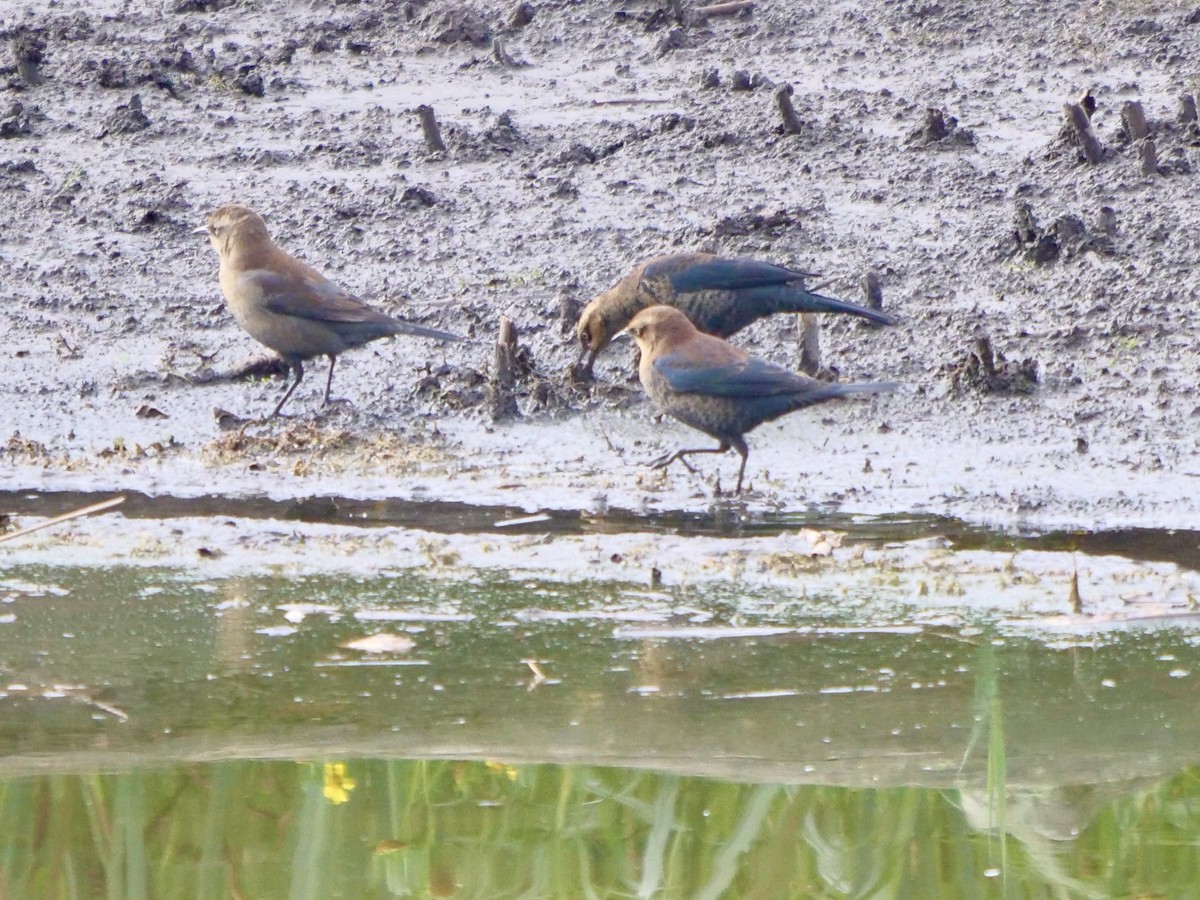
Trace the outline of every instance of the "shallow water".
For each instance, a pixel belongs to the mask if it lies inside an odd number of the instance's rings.
[[[596,523],[554,518],[497,530],[518,511],[429,509],[423,533],[400,527],[412,509],[317,500],[292,508],[225,501],[223,517],[204,516],[206,500],[172,502],[133,499],[122,517],[101,516],[7,545],[0,592],[0,884],[9,896],[646,897],[1185,895],[1200,869],[1200,722],[1195,715],[1200,627],[1184,612],[1121,623],[1110,616],[1037,615],[1006,598],[1035,573],[1053,581],[1064,535],[999,535],[930,520],[838,520],[845,534],[834,555],[782,575],[702,578],[703,567],[651,584],[611,575],[587,578],[596,561],[568,562],[573,551],[640,529],[708,556],[745,554],[746,543],[797,540],[785,517],[732,524],[719,516]],[[1088,608],[1148,603],[1127,594],[1139,578],[1186,579],[1189,539],[1148,534],[1074,536]],[[968,557],[977,574],[943,597],[931,568],[927,594],[902,602],[886,580],[906,577],[900,562],[933,540],[940,548],[920,566]],[[849,577],[873,559],[877,580]],[[548,568],[535,554],[562,543]]]

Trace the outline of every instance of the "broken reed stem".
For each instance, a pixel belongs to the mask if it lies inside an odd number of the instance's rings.
[[[1089,116],[1080,104],[1067,102],[1064,106],[1064,113],[1067,121],[1074,131],[1081,146],[1086,160],[1090,164],[1098,164],[1103,158],[1103,148],[1091,128]]]
[[[975,345],[975,353],[979,361],[985,375],[989,378],[993,378],[997,373],[995,362],[995,357],[989,335],[982,335],[976,338]]]
[[[1131,140],[1135,142],[1145,139],[1149,134],[1149,130],[1142,106],[1139,101],[1127,101],[1122,104],[1121,116],[1126,132]]]
[[[775,91],[775,100],[782,118],[785,133],[799,134],[802,129],[802,124],[796,113],[791,100],[793,89],[791,85],[783,85]]]
[[[514,322],[507,317],[502,317],[495,347],[493,380],[490,386],[490,401],[491,413],[494,420],[515,416],[518,411],[514,390],[516,380],[517,330]]]
[[[734,0],[734,2],[727,2],[698,7],[697,12],[706,17],[733,16],[745,10],[752,10],[755,4],[754,0]]]
[[[492,46],[493,57],[497,63],[506,68],[516,68],[517,64],[513,57],[506,50],[500,38],[494,38]]]
[[[1152,139],[1146,138],[1140,145],[1139,152],[1141,163],[1140,165],[1141,173],[1146,176],[1158,175],[1159,171],[1156,146]]]
[[[31,533],[71,520],[107,510],[124,503],[126,499],[123,495],[57,516],[40,523],[0,536],[0,543],[6,542]]]
[[[1191,93],[1183,93],[1178,97],[1177,117],[1179,122],[1183,124],[1195,123],[1199,120],[1195,98]]]
[[[870,270],[861,277],[861,287],[867,307],[877,311],[883,311],[883,298],[881,281],[877,271]]]
[[[431,152],[444,152],[446,147],[442,139],[433,108],[426,104],[421,104],[416,111],[419,117],[427,149]]]
[[[799,317],[800,323],[800,367],[803,372],[816,378],[821,368],[819,336],[820,330],[820,321],[818,315],[811,313],[801,313]]]

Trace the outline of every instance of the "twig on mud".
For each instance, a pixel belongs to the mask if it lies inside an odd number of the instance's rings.
[[[717,3],[696,8],[698,13],[706,17],[732,16],[753,9],[755,5],[755,0],[732,0],[732,2]]]
[[[494,38],[492,44],[492,54],[495,61],[500,65],[506,68],[519,68],[522,64],[516,61],[508,52],[499,38]]]
[[[782,118],[785,133],[796,134],[802,132],[802,124],[794,109],[791,99],[793,89],[790,84],[785,84],[775,91],[775,100]]]
[[[799,317],[800,323],[800,370],[811,376],[816,377],[821,369],[821,359],[819,338],[820,334],[820,322],[816,314],[810,313],[801,313]]]
[[[1080,104],[1068,102],[1064,106],[1064,113],[1067,121],[1075,133],[1088,163],[1093,165],[1102,161],[1104,153],[1102,146],[1092,130],[1088,114]]]
[[[58,344],[62,349],[58,351],[57,355],[61,358],[66,359],[78,359],[82,357],[82,353],[79,349],[77,345],[72,343],[68,338],[65,332],[60,331],[57,338]]]
[[[427,104],[421,104],[416,110],[422,128],[427,149],[431,152],[444,152],[446,147],[442,139],[433,108]]]
[[[57,524],[110,509],[124,503],[126,499],[124,495],[66,513],[37,524],[0,536],[0,544]]]
[[[615,106],[638,105],[654,105],[665,104],[673,102],[670,98],[616,98],[607,100],[592,100],[590,106]]]
[[[623,458],[623,454],[619,447],[614,445],[607,430],[602,429],[601,432],[603,438],[608,449],[616,455]]]

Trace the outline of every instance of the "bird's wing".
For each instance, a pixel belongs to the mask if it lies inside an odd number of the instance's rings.
[[[238,277],[239,286],[261,296],[264,308],[272,313],[325,322],[352,323],[381,322],[390,318],[364,303],[329,280],[313,273],[293,273],[281,274],[265,269],[254,269],[243,273]]]
[[[827,385],[757,358],[715,364],[678,352],[665,355],[654,361],[653,366],[675,392],[734,398],[757,398],[780,394],[801,394],[811,391],[822,391]]]
[[[802,280],[810,274],[755,260],[743,258],[718,258],[706,259],[692,263],[669,275],[670,283],[676,292],[685,293],[708,290],[735,290],[783,284]]]

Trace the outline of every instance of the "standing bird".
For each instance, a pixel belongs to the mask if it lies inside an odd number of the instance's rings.
[[[682,449],[654,461],[653,466],[661,469],[678,459],[693,472],[685,457],[694,453],[719,453],[734,449],[742,457],[735,494],[741,492],[748,451],[743,435],[761,424],[798,409],[851,394],[872,394],[894,390],[896,383],[832,384],[812,379],[751,356],[720,338],[701,333],[680,310],[660,305],[639,311],[625,329],[635,338],[641,353],[639,375],[644,388],[664,413],[719,440],[719,448]]]
[[[370,307],[329,280],[307,264],[287,254],[273,242],[261,217],[245,206],[230,204],[219,207],[195,233],[206,233],[220,258],[219,280],[226,302],[236,321],[256,340],[278,353],[295,373],[295,379],[268,418],[276,416],[304,378],[303,361],[323,354],[330,362],[323,402],[329,403],[333,372],[338,354],[383,337],[405,334],[444,340],[463,340],[456,335],[399,321]]]
[[[810,274],[747,258],[726,258],[702,252],[659,256],[643,261],[613,286],[592,299],[581,312],[576,331],[582,350],[578,365],[588,356],[581,375],[590,376],[595,358],[629,322],[638,311],[658,304],[679,308],[700,331],[726,338],[762,317],[775,313],[834,312],[853,314],[883,324],[895,324],[895,318],[877,310],[810,292],[803,283]]]

